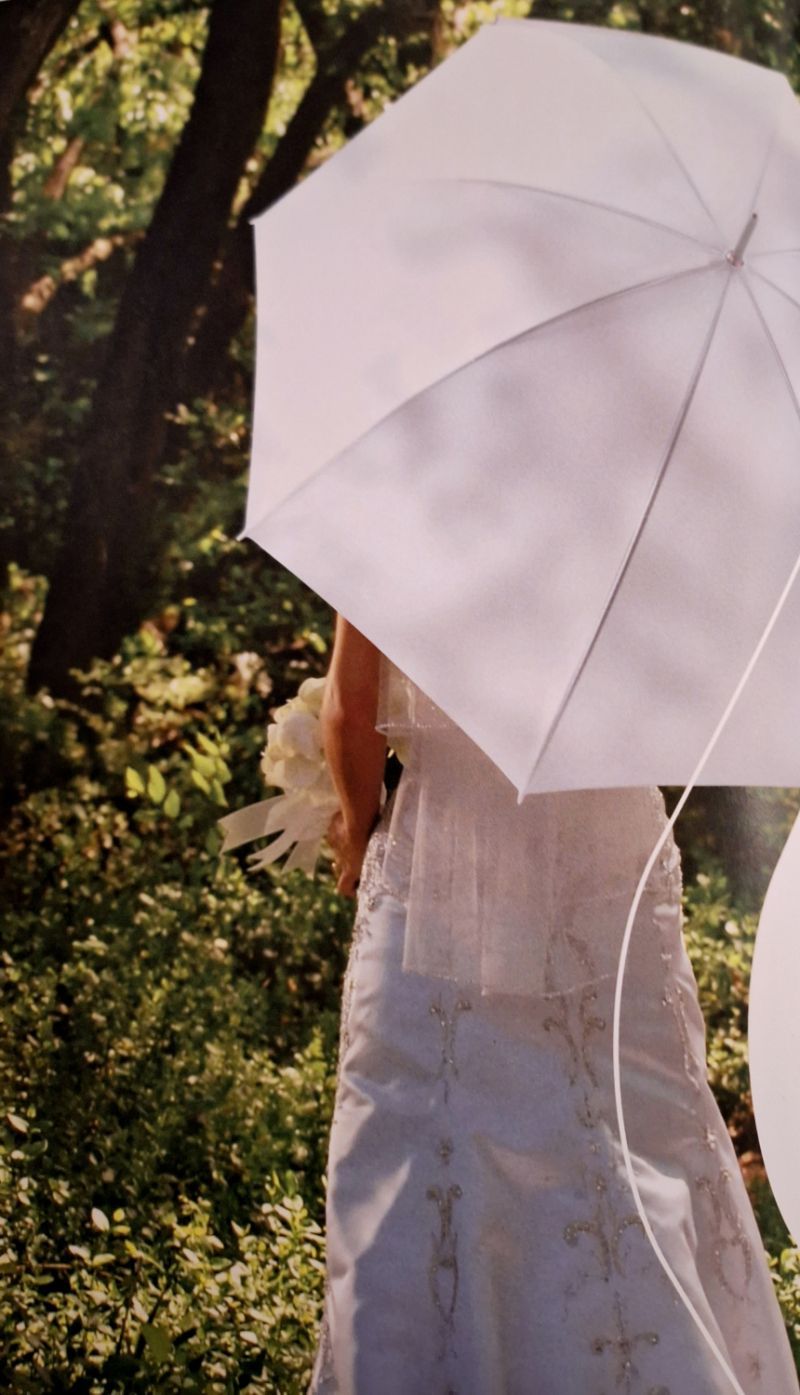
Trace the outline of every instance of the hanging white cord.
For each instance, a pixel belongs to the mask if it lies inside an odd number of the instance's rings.
[[[628,1146],[622,1103],[619,1054],[619,1031],[622,988],[629,941],[640,900],[650,873],[661,850],[690,794],[742,691],[788,596],[800,568],[799,554],[786,584],[744,671],[678,802],[649,857],[641,874],[629,913],[622,942],[616,980],[613,1019],[613,1075],[617,1117],[624,1160],[636,1207],[648,1238],[663,1268],[730,1380],[737,1395],[747,1395],[725,1357],[670,1266],[653,1232],[641,1201]]]

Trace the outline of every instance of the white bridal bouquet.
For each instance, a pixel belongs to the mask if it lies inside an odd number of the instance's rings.
[[[223,853],[271,833],[279,834],[265,848],[249,855],[247,861],[254,871],[277,861],[287,850],[291,850],[282,870],[301,869],[313,878],[323,840],[339,802],[322,746],[320,715],[326,679],[312,677],[302,681],[296,695],[274,711],[274,720],[267,725],[267,746],[262,750],[260,765],[266,784],[285,791],[240,809],[216,821],[224,834]]]

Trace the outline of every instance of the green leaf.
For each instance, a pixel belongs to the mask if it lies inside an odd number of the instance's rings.
[[[190,774],[192,781],[201,791],[207,795],[211,793],[210,783],[202,773],[196,769],[191,769]]]
[[[163,806],[163,811],[168,818],[173,819],[178,817],[181,805],[180,798],[176,790],[172,789],[167,794]]]
[[[221,846],[222,840],[220,833],[215,828],[211,827],[206,834],[205,845],[205,850],[212,856],[216,856],[219,852]]]
[[[130,796],[143,795],[145,792],[145,785],[138,771],[129,765],[125,771],[125,775],[126,793]]]
[[[210,779],[216,774],[217,762],[209,756],[189,750],[194,768]]]
[[[226,808],[228,802],[221,784],[218,778],[214,778],[211,783],[211,793],[216,803]]]
[[[302,638],[319,654],[326,654],[328,646],[325,641],[315,630],[308,629],[302,632]]]
[[[159,804],[163,801],[166,793],[166,784],[163,776],[157,766],[153,766],[149,769],[147,790],[149,798],[155,803]]]
[[[172,1343],[168,1332],[164,1327],[147,1323],[142,1326],[141,1333],[154,1360],[160,1364],[170,1359],[172,1352]]]

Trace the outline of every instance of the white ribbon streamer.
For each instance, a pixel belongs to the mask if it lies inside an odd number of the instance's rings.
[[[304,789],[276,795],[241,808],[217,821],[225,836],[221,851],[225,853],[248,842],[271,833],[279,833],[265,848],[249,855],[247,861],[252,870],[260,870],[277,861],[288,849],[292,849],[283,868],[284,873],[298,867],[310,876],[314,876],[322,842],[331,819],[338,806],[337,798],[315,799]]]

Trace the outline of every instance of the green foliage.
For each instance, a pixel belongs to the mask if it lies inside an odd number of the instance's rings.
[[[684,901],[686,914],[685,939],[697,982],[706,1022],[709,1080],[731,1129],[752,1132],[752,1108],[747,1061],[747,999],[757,923],[756,916],[739,916],[731,904],[727,878],[719,865],[709,861],[706,871],[699,872],[686,889]]]
[[[747,1023],[748,993],[758,921],[757,914],[742,912],[732,903],[727,876],[718,860],[700,853],[704,868],[687,884],[684,895],[686,946],[696,979],[706,1027],[708,1079],[737,1148],[795,1357],[800,1368],[800,1250],[794,1246],[771,1190],[758,1150],[748,1066]],[[771,821],[765,806],[763,812],[774,833],[775,829],[786,829],[787,791],[774,790]]]
[[[177,1207],[168,1201],[150,1207],[147,1226],[122,1206],[109,1215],[94,1207],[78,1242],[64,1246],[65,1264],[26,1252],[22,1264],[7,1255],[2,1264],[4,1282],[13,1282],[17,1331],[4,1334],[4,1389],[11,1391],[222,1391],[278,1391],[294,1395],[307,1385],[308,1345],[319,1319],[323,1271],[322,1230],[307,1210],[293,1175],[269,1174],[263,1182],[260,1201],[248,1225],[232,1224],[217,1235],[209,1202],[182,1197]],[[31,1207],[36,1205],[35,1190],[29,1186]]]
[[[106,7],[97,0],[84,0],[39,76],[28,101],[28,126],[12,168],[16,194],[10,226],[18,239],[45,234],[53,261],[45,270],[57,271],[60,250],[85,245],[106,232],[145,231],[168,169],[174,146],[190,108],[206,35],[208,7],[143,5],[134,0],[120,0],[114,11],[115,27],[109,25]],[[47,182],[71,142],[80,149],[62,197],[48,196]]]
[[[267,698],[281,701],[320,660],[315,644],[329,621],[287,576],[259,616],[245,586],[226,616],[256,614],[245,652],[198,597],[188,598],[126,640],[121,654],[84,673],[81,703],[25,696],[22,680],[42,590],[38,582],[12,567],[4,621],[7,641],[0,670],[0,705],[10,770],[0,854],[8,869],[0,894],[4,930],[0,979],[0,1385],[10,1390],[239,1391],[302,1391],[320,1313],[325,1152],[335,1070],[339,987],[353,903],[336,895],[327,870],[310,882],[302,873],[247,875],[237,856],[218,856],[220,806],[258,797]],[[231,544],[215,538],[203,565],[228,568]],[[271,635],[269,656],[257,649],[261,627]]]

